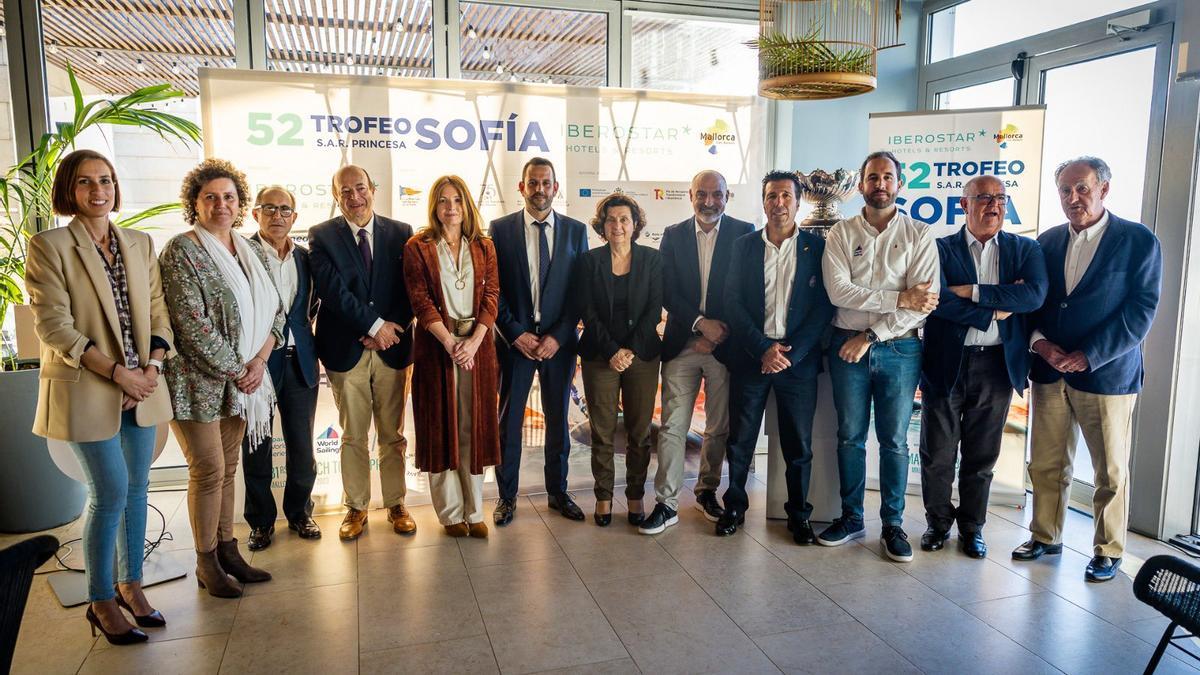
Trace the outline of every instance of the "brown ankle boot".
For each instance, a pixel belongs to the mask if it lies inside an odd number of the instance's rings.
[[[216,549],[205,553],[197,552],[196,578],[199,587],[207,590],[210,595],[221,598],[235,598],[242,596],[242,587],[235,580],[228,576],[222,568],[217,558]]]
[[[241,557],[236,538],[227,542],[219,541],[216,551],[218,560],[224,570],[243,584],[248,583],[255,583],[268,581],[272,578],[269,572],[251,566]]]

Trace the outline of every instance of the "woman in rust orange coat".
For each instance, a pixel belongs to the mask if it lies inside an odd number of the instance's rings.
[[[449,535],[483,538],[489,533],[484,518],[482,491],[484,469],[500,463],[498,427],[498,366],[492,334],[499,295],[497,263],[493,242],[483,234],[480,215],[463,180],[455,175],[438,178],[430,190],[428,225],[408,241],[404,255],[404,278],[418,324],[414,339],[413,397],[416,437],[416,466],[428,472],[432,499],[439,520]]]

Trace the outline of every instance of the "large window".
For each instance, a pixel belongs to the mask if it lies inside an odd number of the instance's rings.
[[[417,77],[431,77],[433,72],[432,5],[426,0],[402,0],[375,2],[320,2],[313,0],[265,0],[266,40],[268,62],[270,69],[294,72],[310,72]]]
[[[1146,0],[967,0],[967,1],[931,15],[929,62],[935,62],[1060,28],[1086,20],[1145,4]]]
[[[564,84],[584,86],[604,86],[609,83],[607,31],[607,14],[603,13],[466,2],[462,2],[460,24],[460,68],[463,79]]]
[[[754,95],[757,91],[757,78],[745,75],[757,73],[757,53],[746,44],[757,37],[758,28],[756,23],[711,19],[693,19],[635,12],[632,16],[632,87],[720,94]]]

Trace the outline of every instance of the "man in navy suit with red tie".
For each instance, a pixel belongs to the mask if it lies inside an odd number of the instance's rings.
[[[575,374],[578,317],[567,298],[576,260],[588,250],[586,225],[553,210],[552,204],[559,187],[551,161],[536,156],[525,164],[519,186],[526,207],[490,223],[490,232],[496,251],[501,290],[496,327],[502,338],[496,345],[500,364],[500,438],[502,463],[497,468],[499,493],[493,522],[500,527],[509,524],[515,515],[521,464],[524,414],[534,375],[538,375],[545,421],[545,457],[544,474],[549,507],[572,520],[583,521],[584,514],[567,492],[568,457],[570,446],[567,414],[570,388]]]

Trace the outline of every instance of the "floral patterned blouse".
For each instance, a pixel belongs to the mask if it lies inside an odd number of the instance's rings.
[[[170,391],[176,420],[207,422],[242,414],[235,381],[244,364],[237,349],[242,327],[234,295],[209,254],[186,234],[180,234],[169,241],[161,253],[159,263],[165,299],[175,337],[175,355],[166,362],[164,375]],[[277,294],[278,307],[272,331],[277,344],[282,344],[285,313]],[[260,247],[251,242],[261,265],[267,266],[265,255]]]

